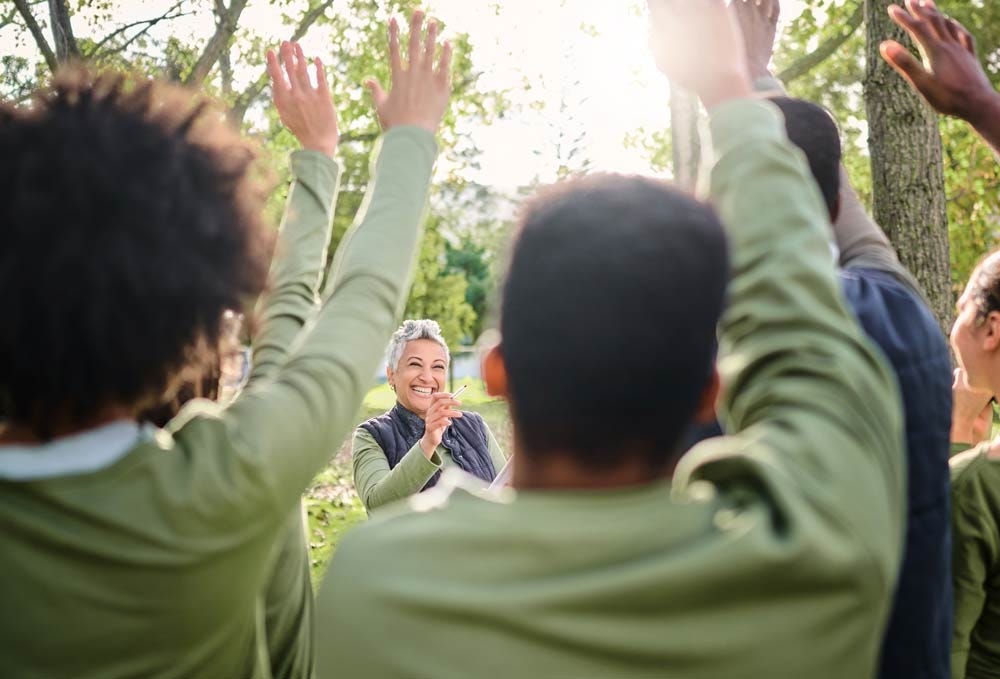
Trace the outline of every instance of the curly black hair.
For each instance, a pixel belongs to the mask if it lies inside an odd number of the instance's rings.
[[[166,393],[184,369],[197,361],[201,347],[217,347],[224,311],[241,308],[265,286],[271,234],[263,219],[264,186],[254,147],[227,124],[223,115],[201,97],[174,84],[77,67],[60,73],[36,94],[30,107],[0,104],[0,303],[0,389],[7,417],[47,439],[52,421],[82,424],[109,406],[140,409]]]

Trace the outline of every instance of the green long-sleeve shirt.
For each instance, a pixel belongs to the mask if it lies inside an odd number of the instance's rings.
[[[320,677],[679,677],[687,679],[840,679],[872,677],[900,558],[905,504],[901,402],[891,371],[863,335],[842,301],[828,247],[829,217],[804,161],[787,141],[779,113],[768,103],[740,100],[714,110],[710,123],[719,158],[712,175],[712,195],[730,236],[734,269],[729,307],[721,324],[724,418],[730,435],[701,444],[682,459],[672,480],[639,488],[597,491],[505,491],[496,499],[456,485],[447,473],[437,488],[411,499],[412,512],[386,513],[347,535],[338,548],[318,597],[318,672]]]
[[[952,646],[952,679],[995,679],[1000,676],[1000,563],[1000,460],[990,457],[996,442],[987,442],[957,455],[951,459],[952,491],[952,524],[954,623]]]
[[[289,349],[302,328],[303,319],[310,317],[318,307],[319,285],[327,262],[334,210],[339,186],[339,168],[332,158],[321,152],[302,150],[291,154],[291,170],[295,180],[291,187],[270,272],[270,290],[261,298],[257,311],[260,331],[253,337],[254,361],[249,383],[272,376],[288,357]],[[309,549],[304,508],[300,502],[290,513],[274,547],[273,562],[263,592],[264,631],[272,679],[311,679],[314,675],[314,598],[311,582]]]
[[[389,336],[396,327],[409,285],[436,146],[431,134],[414,128],[397,128],[384,135],[373,172],[374,182],[359,225],[350,232],[336,258],[332,292],[273,374],[255,381],[227,408],[197,401],[184,411],[172,434],[161,431],[141,438],[113,463],[88,473],[23,480],[0,479],[0,596],[6,613],[0,621],[0,652],[4,675],[25,679],[135,677],[259,678],[269,676],[259,600],[277,538],[306,485],[350,429]],[[305,314],[309,306],[293,296],[275,302],[274,316]],[[331,204],[329,193],[317,202]]]
[[[439,444],[431,458],[427,457],[418,443],[411,448],[394,468],[390,469],[387,457],[372,435],[361,427],[355,430],[352,448],[352,461],[355,486],[364,505],[369,512],[419,492],[437,471],[454,464],[451,453],[444,445]],[[494,468],[498,473],[506,463],[507,459],[494,436],[487,426],[488,448]]]

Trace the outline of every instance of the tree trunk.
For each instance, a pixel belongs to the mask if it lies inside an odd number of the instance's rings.
[[[701,165],[701,145],[699,131],[699,105],[696,97],[676,86],[671,86],[670,105],[674,179],[678,185],[692,190],[696,187]]]
[[[869,129],[869,146],[872,168],[874,217],[887,233],[902,262],[912,273],[923,288],[932,309],[944,329],[949,328],[954,312],[954,294],[951,286],[947,211],[944,183],[942,146],[937,116],[911,88],[879,55],[879,45],[886,39],[892,38],[906,44],[908,39],[888,16],[887,8],[893,0],[866,0],[867,37],[867,72],[864,89]]]
[[[72,27],[70,12],[65,0],[49,0],[50,16],[57,60],[61,63],[73,58],[79,58],[80,54]]]

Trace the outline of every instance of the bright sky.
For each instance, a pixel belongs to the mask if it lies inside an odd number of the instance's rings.
[[[451,32],[467,32],[472,40],[476,65],[483,73],[481,87],[515,90],[511,97],[524,104],[537,102],[540,106],[526,106],[512,119],[470,131],[484,152],[478,181],[503,188],[515,188],[536,179],[551,180],[559,161],[553,150],[563,129],[563,142],[578,140],[595,169],[629,172],[649,172],[641,150],[626,147],[625,138],[643,128],[649,133],[667,126],[668,91],[665,80],[655,69],[647,49],[646,24],[640,0],[429,0],[432,14],[443,19]],[[263,35],[273,31],[276,39],[285,35],[271,3],[251,1],[240,22]],[[116,20],[126,22],[157,15],[173,3],[169,0],[122,1]],[[208,11],[171,25],[169,30],[191,32],[207,39],[214,27]],[[322,36],[313,31],[303,42],[306,52],[324,56]],[[786,18],[799,14],[803,0],[785,0],[783,13]],[[238,69],[237,80],[248,80],[257,75],[257,68]],[[6,52],[9,37],[0,34]]]

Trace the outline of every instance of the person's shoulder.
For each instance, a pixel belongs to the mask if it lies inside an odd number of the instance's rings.
[[[964,495],[963,490],[982,482],[983,476],[993,468],[1000,472],[1000,460],[990,465],[990,451],[994,442],[985,442],[964,452],[955,455],[949,459],[951,486],[957,498]]]

